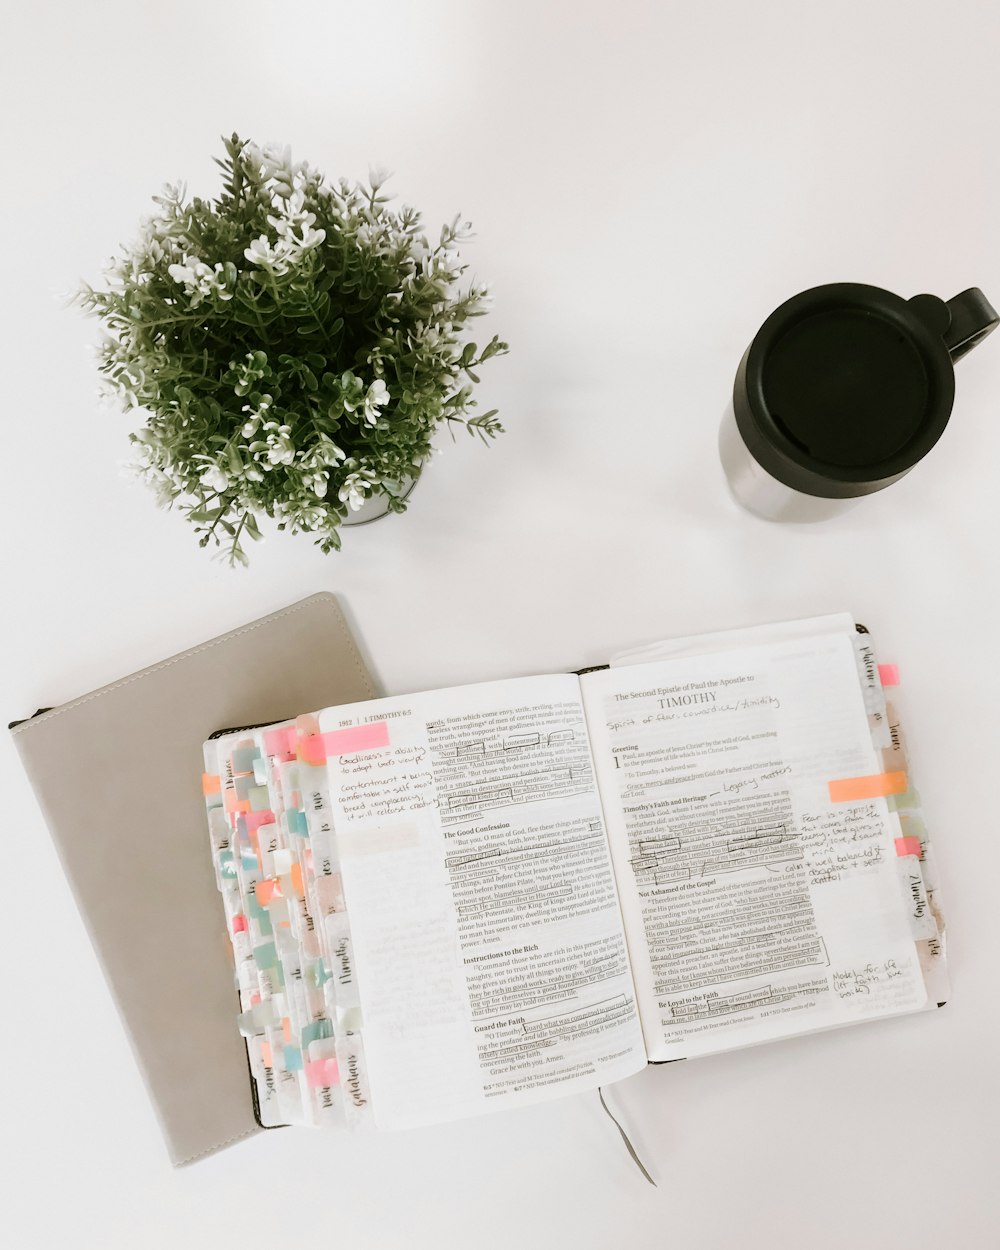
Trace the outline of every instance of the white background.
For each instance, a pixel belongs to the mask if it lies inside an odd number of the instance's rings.
[[[360,1141],[299,1131],[270,1133],[176,1173],[169,1166],[124,1037],[10,743],[3,741],[3,988],[0,1221],[12,1247],[212,1246],[505,1247],[991,1247],[1000,1245],[996,772],[1000,335],[959,365],[956,412],[939,446],[901,483],[838,520],[800,529],[757,521],[729,501],[717,465],[715,435],[740,355],[765,315],[795,291],[833,280],[950,296],[972,284],[1000,303],[1000,8],[988,2],[715,2],[398,0],[394,3],[74,2],[9,5],[0,56],[2,154],[2,719],[71,697],[322,588],[340,593],[377,679],[387,693],[601,663],[611,651],[664,636],[847,609],[876,631],[883,659],[899,663],[916,777],[939,853],[949,913],[953,999],[944,1011],[647,1071],[613,1090],[612,1100],[661,1183],[654,1191],[638,1176],[593,1096],[432,1130]],[[396,170],[391,186],[435,227],[459,210],[478,228],[465,253],[498,296],[487,326],[512,342],[512,354],[484,369],[483,407],[498,406],[509,431],[493,448],[448,440],[405,515],[347,534],[344,554],[325,558],[304,539],[269,538],[243,573],[212,562],[183,522],[119,476],[130,420],[96,401],[95,326],[56,301],[130,237],[164,179],[212,196],[220,134],[283,142],[330,174],[364,177],[370,161]]]

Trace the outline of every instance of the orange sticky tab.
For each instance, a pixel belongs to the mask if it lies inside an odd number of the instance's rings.
[[[291,1025],[290,1020],[287,1016],[282,1019],[283,1038],[285,1043],[288,1044],[292,1041]]]
[[[921,844],[919,838],[911,836],[900,837],[895,839],[895,844],[896,856],[901,857],[908,855],[913,855],[919,858],[921,854]]]
[[[828,789],[831,802],[842,802],[859,801],[905,793],[908,789],[907,774],[903,771],[895,771],[866,776],[843,779],[828,782]]]
[[[242,814],[249,813],[251,809],[250,800],[240,800],[235,789],[228,789],[225,793],[225,810],[231,814]]]
[[[260,1045],[262,1060],[266,1068],[273,1068],[273,1056],[270,1044],[263,1040]]]
[[[291,868],[291,879],[295,893],[300,897],[304,897],[304,887],[301,866],[298,862],[294,862]]]
[[[266,879],[257,883],[255,889],[256,896],[258,903],[262,906],[267,906],[275,897],[280,898],[282,895],[279,882],[275,880]]]
[[[203,795],[207,796],[211,794],[219,793],[221,789],[221,776],[202,773],[202,787]]]

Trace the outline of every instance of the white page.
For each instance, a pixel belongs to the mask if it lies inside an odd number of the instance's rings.
[[[897,859],[894,848],[900,825],[884,798],[832,804],[827,782],[881,773],[863,701],[851,632],[837,621],[832,632],[786,631],[781,641],[754,645],[588,674],[581,681],[650,1060],[680,1058],[922,1007],[926,1002],[905,878],[911,860]]]
[[[646,1060],[577,677],[560,676],[499,682],[333,708],[320,713],[320,728],[335,743],[338,734],[365,725],[383,725],[387,745],[329,756],[330,795],[362,1007],[362,1025],[376,1124],[392,1128],[448,1119],[592,1088],[638,1071]]]
[[[684,656],[700,656],[719,651],[729,651],[762,643],[771,644],[838,632],[854,632],[854,623],[849,614],[839,613],[790,621],[783,621],[770,624],[737,628],[700,635],[692,635],[662,640],[616,654],[611,661],[612,667],[652,662]]]

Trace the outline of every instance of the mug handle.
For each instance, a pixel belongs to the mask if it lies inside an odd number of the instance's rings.
[[[943,337],[953,362],[958,361],[991,333],[1000,322],[1000,317],[979,288],[972,287],[962,292],[946,302],[951,316],[950,326]]]

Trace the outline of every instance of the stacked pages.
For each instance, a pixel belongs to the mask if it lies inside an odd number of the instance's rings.
[[[871,638],[844,615],[660,644],[597,671],[517,679],[329,708],[277,725],[226,733],[205,744],[205,789],[215,866],[235,956],[238,1024],[247,1042],[261,1123],[405,1127],[568,1094],[626,1077],[651,1061],[678,1059],[933,1006],[945,999],[943,929],[929,850],[895,712],[886,698],[896,674],[876,661]]]

